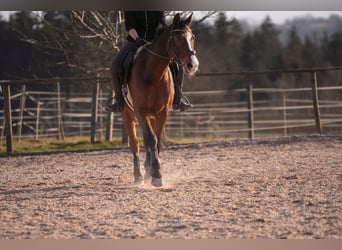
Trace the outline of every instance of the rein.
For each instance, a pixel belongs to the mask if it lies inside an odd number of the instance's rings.
[[[166,60],[171,61],[172,61],[172,59],[168,57],[163,56],[146,47],[148,45],[152,43],[146,43],[148,44],[144,45],[142,49],[144,49],[151,53],[153,55]]]

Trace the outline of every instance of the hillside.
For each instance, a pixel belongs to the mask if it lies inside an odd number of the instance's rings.
[[[328,19],[322,18],[315,18],[310,15],[306,15],[306,16],[295,18],[291,20],[286,22],[282,25],[276,27],[281,31],[280,38],[282,42],[287,41],[287,35],[289,31],[293,26],[296,30],[299,37],[304,41],[306,37],[315,42],[320,43],[323,38],[327,35],[328,37],[335,33],[342,31],[342,17],[337,15],[331,15]]]

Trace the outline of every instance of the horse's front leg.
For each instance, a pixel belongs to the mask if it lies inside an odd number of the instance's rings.
[[[142,176],[140,169],[139,148],[139,143],[136,132],[136,127],[135,116],[133,112],[126,107],[125,107],[123,112],[124,126],[129,138],[129,146],[131,151],[133,155],[133,168],[134,182],[137,186],[138,185],[142,184],[143,179]]]
[[[150,129],[149,132],[145,135],[144,133],[144,142],[146,146],[146,155],[145,168],[146,172],[145,177],[146,178],[152,177],[151,184],[154,186],[159,187],[163,185],[162,180],[162,176],[160,172],[160,163],[158,154],[157,143],[157,139],[153,132]]]
[[[156,162],[154,164],[158,169],[158,163],[159,163],[159,167],[160,169],[160,165],[158,157],[158,155],[156,157],[153,152],[155,152],[154,147],[155,149],[155,144],[157,144],[158,153],[159,153],[159,144],[158,135],[153,135],[153,138],[149,138],[147,134],[145,139],[145,136],[144,139],[146,141],[150,141],[150,145],[153,145],[149,147],[146,147],[146,157],[144,165],[145,171],[145,175],[144,179],[147,180],[151,180],[151,171],[153,171],[152,168],[152,162]],[[150,119],[153,131],[155,131],[155,119]],[[157,141],[156,143],[154,142],[156,139],[157,137]],[[161,176],[160,172],[159,171],[159,176]]]
[[[147,118],[147,116],[140,115],[140,116],[137,114],[140,126],[142,127],[145,147],[146,149],[146,158],[145,165],[146,175],[147,179],[150,175],[152,177],[151,184],[154,186],[159,187],[163,185],[162,182],[162,176],[160,172],[160,164],[158,154],[157,141],[157,137],[154,132],[151,123],[151,119]]]
[[[155,117],[153,125],[153,130],[155,134],[154,139],[155,142],[154,149],[147,153],[148,157],[151,167],[152,185],[157,186],[163,186],[162,179],[160,172],[160,167],[159,154],[162,148],[162,139],[166,122],[168,115],[168,109],[163,110],[165,111],[159,113],[158,116]]]

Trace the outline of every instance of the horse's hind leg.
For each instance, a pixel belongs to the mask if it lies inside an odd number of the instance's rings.
[[[125,129],[128,134],[129,140],[129,146],[131,151],[133,155],[133,161],[134,165],[133,170],[134,178],[134,182],[137,186],[141,184],[143,180],[142,175],[140,170],[139,149],[139,142],[136,133],[136,127],[135,116],[133,112],[126,107],[125,107],[123,112],[123,116]]]
[[[151,152],[147,150],[146,151],[146,156],[144,165],[145,171],[144,181],[145,180],[150,180],[151,178],[151,172],[150,174],[151,168]]]

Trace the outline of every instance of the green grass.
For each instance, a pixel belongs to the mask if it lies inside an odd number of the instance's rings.
[[[63,140],[59,140],[54,138],[41,138],[37,140],[33,139],[22,139],[21,141],[13,140],[13,144],[14,154],[44,153],[49,152],[74,151],[87,150],[109,149],[127,147],[127,145],[122,145],[121,138],[115,138],[110,142],[103,140],[98,140],[92,145],[88,137],[68,137]],[[224,140],[224,138],[167,138],[164,144],[169,145],[174,145],[194,143],[208,142]],[[0,143],[0,156],[7,156],[6,145],[6,141],[4,138]],[[140,145],[143,146],[143,142],[140,137]]]
[[[69,137],[62,140],[51,138],[41,138],[37,140],[33,139],[22,139],[21,141],[13,140],[13,146],[14,154],[38,153],[43,152],[49,152],[70,151],[85,150],[104,149],[108,149],[122,147],[121,140],[120,138],[116,138],[109,142],[102,140],[97,141],[93,144],[91,144],[89,139],[85,137]],[[0,155],[7,155],[6,146],[6,142],[4,139],[0,144]]]

